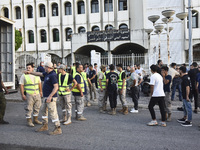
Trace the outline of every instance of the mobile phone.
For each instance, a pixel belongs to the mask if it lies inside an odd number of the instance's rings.
[[[45,99],[45,104],[47,100],[48,99]],[[51,102],[53,102],[53,99],[51,99]]]

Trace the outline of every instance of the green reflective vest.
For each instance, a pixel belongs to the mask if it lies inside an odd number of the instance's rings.
[[[81,84],[80,85],[83,93],[84,91],[85,93],[85,89],[84,80],[81,74],[80,74],[76,72],[75,76],[78,76],[76,75],[80,76],[81,80]],[[80,93],[80,92],[77,87],[76,85],[75,87],[72,91],[76,93]],[[72,87],[74,84],[73,82]]]
[[[35,81],[34,82],[36,83],[33,83],[29,75],[24,75],[25,77],[26,83],[25,81],[24,87],[24,91],[25,89],[26,93],[33,95],[31,94],[39,94],[39,85],[40,77],[36,76],[35,77]]]
[[[105,73],[101,72],[99,73],[103,73],[103,76],[104,74],[102,81],[101,79],[101,84],[103,89],[106,89],[106,77]],[[101,88],[99,82],[99,76],[98,78],[98,88],[100,89]]]
[[[86,86],[89,86],[87,78],[87,73],[86,72],[82,72],[81,74],[86,84]]]
[[[57,74],[58,73],[57,69],[54,69],[54,70],[56,73]]]
[[[71,69],[73,72],[72,77],[75,78],[76,74],[76,67],[74,66],[72,66]]]
[[[58,80],[59,84],[59,88],[58,93],[60,95],[66,95],[71,93],[72,92],[67,92],[66,89],[69,88],[68,82],[69,76],[69,75],[67,72],[64,79],[63,84],[61,84],[61,72],[59,75],[59,82]]]
[[[125,71],[122,71],[119,75],[118,84],[118,88],[121,89],[122,89],[123,81],[122,78],[122,73]],[[123,89],[126,89],[126,82],[125,80],[124,88]]]

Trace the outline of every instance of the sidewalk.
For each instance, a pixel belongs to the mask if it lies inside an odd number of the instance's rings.
[[[22,98],[21,100],[21,95],[19,90],[17,93],[9,94],[5,96],[8,102],[23,102]],[[140,93],[139,106],[139,108],[146,109],[148,109],[148,105],[150,98],[151,97],[146,97],[142,94],[144,93]],[[175,96],[175,101],[172,101],[172,110],[177,110],[177,106],[178,107],[182,106],[182,102],[178,100],[178,98],[179,97]],[[127,101],[129,107],[133,107],[134,105],[130,96],[128,96],[126,97]],[[98,104],[98,102],[93,102],[93,101],[90,103],[94,106],[97,106]],[[121,107],[121,103],[118,97],[118,107]],[[74,100],[72,95],[72,102],[74,105]]]

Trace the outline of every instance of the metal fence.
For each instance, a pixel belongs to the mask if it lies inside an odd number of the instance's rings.
[[[147,68],[148,70],[148,56],[146,54],[142,53],[143,54],[134,54],[118,55],[111,55],[111,60],[112,64],[117,65],[117,64],[121,64],[123,65],[123,69],[124,69],[128,66],[132,66],[135,65],[140,64],[140,66],[146,70]],[[101,56],[101,64],[105,65],[109,65],[108,62],[108,56]]]

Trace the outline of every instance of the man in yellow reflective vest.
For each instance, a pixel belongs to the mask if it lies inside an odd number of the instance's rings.
[[[23,74],[20,79],[20,83],[19,81],[21,94],[23,100],[26,101],[26,105],[25,107],[26,113],[27,125],[31,127],[34,127],[34,124],[42,124],[42,122],[38,121],[39,110],[40,110],[41,105],[42,89],[40,77],[35,76],[30,74],[24,75],[26,74]],[[32,72],[34,71],[33,64],[34,63],[30,63],[26,65],[27,72],[28,71]],[[32,120],[32,111],[33,113],[33,123]]]
[[[56,73],[57,75],[58,73],[57,66],[58,65],[54,64],[54,70]]]
[[[85,106],[90,107],[91,106],[90,99],[90,94],[89,83],[91,85],[92,84],[91,81],[90,81],[87,73],[83,71],[82,73],[81,71],[81,74],[85,82],[86,86],[87,92],[85,96]]]
[[[76,72],[76,63],[73,63],[73,66],[71,68],[71,74],[74,79]]]
[[[76,72],[74,80],[75,79],[77,83],[77,84],[73,90],[72,91],[74,97],[75,103],[75,107],[76,119],[79,121],[83,121],[88,120],[83,116],[84,106],[84,95],[85,95],[87,91],[86,86],[86,84],[81,74],[83,71],[83,66],[79,64],[76,64],[76,68],[77,72]]]
[[[105,71],[106,73],[106,68],[103,64],[100,68],[101,70],[102,71],[98,73],[98,84],[99,100],[99,110],[101,113],[105,113],[107,100],[106,89],[106,78]]]
[[[129,114],[128,113],[128,108],[126,98],[126,75],[125,71],[122,70],[123,66],[122,64],[118,64],[117,66],[117,70],[120,72],[118,82],[118,92],[120,100],[122,104],[122,108],[123,106],[122,110],[119,111],[121,112],[125,115]]]
[[[59,89],[58,91],[59,97],[59,101],[61,105],[63,114],[62,119],[60,122],[64,124],[62,125],[67,125],[71,124],[72,107],[71,98],[71,92],[77,84],[75,80],[70,74],[65,72],[66,68],[65,65],[61,64],[58,68],[59,75],[58,76]],[[73,80],[74,85],[70,90],[69,84],[72,83]]]

